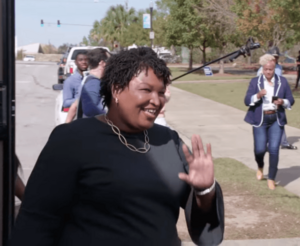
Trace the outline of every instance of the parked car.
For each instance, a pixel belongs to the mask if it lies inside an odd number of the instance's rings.
[[[26,55],[23,59],[23,61],[35,61],[35,57],[30,55]]]

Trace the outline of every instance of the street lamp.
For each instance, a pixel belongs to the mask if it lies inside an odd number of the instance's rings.
[[[153,48],[153,43],[154,35],[152,27],[152,22],[153,8],[153,1],[151,1],[150,4],[150,36],[151,44],[151,48]]]

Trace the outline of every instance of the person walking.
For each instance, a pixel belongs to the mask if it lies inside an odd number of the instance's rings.
[[[294,99],[287,80],[284,77],[276,75],[275,70],[276,62],[274,56],[265,53],[260,59],[260,64],[262,67],[262,73],[260,76],[256,77],[251,80],[244,100],[245,105],[249,107],[248,111],[245,117],[245,121],[253,126],[254,148],[255,157],[258,167],[256,178],[259,180],[263,180],[264,157],[268,143],[269,159],[268,186],[271,190],[275,190],[275,180],[278,168],[279,154],[279,149],[284,127],[287,122],[285,113],[285,109],[291,109],[291,107],[294,103]]]
[[[283,132],[280,145],[281,145],[281,149],[284,149],[297,150],[297,146],[295,146],[289,143],[287,139],[287,135],[286,134],[285,129],[284,127]],[[275,69],[275,74],[279,75],[277,76],[282,76],[282,70],[283,70],[281,65],[279,63],[278,65],[279,58],[279,54],[278,49],[274,49],[272,52],[272,56],[274,56],[276,64]],[[257,73],[257,76],[260,76],[262,73],[262,68],[261,66]]]
[[[166,121],[165,116],[166,107],[164,106],[155,120],[154,123],[164,126],[168,127],[168,125]],[[171,94],[169,87],[169,86],[166,87],[165,96],[165,101],[166,99],[165,103],[166,103],[170,100]]]
[[[298,86],[300,78],[300,76],[300,49],[298,53],[299,55],[299,56],[298,56],[296,61],[297,65],[297,77],[294,90],[297,90],[298,88]]]
[[[200,137],[193,134],[192,141],[193,152],[189,152],[179,137],[177,132],[153,123],[165,103],[165,88],[170,82],[170,70],[151,48],[143,47],[120,52],[108,59],[101,82],[100,94],[103,99],[103,106],[107,106],[109,113],[90,118],[79,119],[68,124],[62,124],[55,128],[40,156],[29,179],[22,204],[9,245],[14,246],[26,245],[35,246],[80,246],[84,245],[135,246],[181,246],[176,227],[180,206],[185,210],[187,223],[191,238],[195,244],[207,246],[218,245],[222,242],[224,234],[224,207],[222,191],[214,176],[214,168],[210,144],[206,145],[206,152]]]

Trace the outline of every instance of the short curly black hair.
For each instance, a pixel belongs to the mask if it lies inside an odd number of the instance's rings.
[[[171,73],[165,62],[157,56],[157,55],[151,48],[143,47],[138,48],[119,52],[108,59],[105,69],[103,77],[101,79],[101,85],[100,94],[103,99],[103,107],[107,106],[109,108],[112,98],[112,87],[115,86],[122,90],[127,87],[134,76],[138,75],[142,71],[146,71],[147,74],[149,68],[153,69],[154,73],[158,78],[163,80],[165,86],[171,83],[171,78],[170,80]]]

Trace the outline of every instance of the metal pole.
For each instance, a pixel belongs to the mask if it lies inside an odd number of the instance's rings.
[[[152,22],[153,8],[153,4],[151,1],[150,8],[150,29],[151,33],[153,30],[152,26]],[[151,48],[153,48],[153,40],[151,37]]]
[[[1,109],[0,126],[3,133],[0,136],[0,183],[0,200],[1,207],[0,216],[0,232],[1,230],[0,246],[5,245],[11,233],[14,221],[14,194],[15,189],[14,185],[15,179],[15,101],[15,0],[1,0],[0,19],[1,24],[0,27],[0,89],[2,100],[0,111]]]

